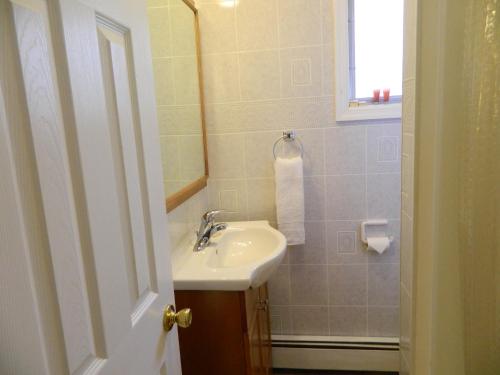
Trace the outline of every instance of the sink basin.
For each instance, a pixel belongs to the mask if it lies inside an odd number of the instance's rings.
[[[277,235],[272,228],[265,226],[246,227],[229,226],[225,232],[220,232],[211,240],[214,242],[212,246],[213,250],[209,250],[208,266],[214,268],[223,268],[238,267],[252,264],[264,259],[280,246],[281,236]]]
[[[266,282],[281,262],[286,252],[286,239],[280,232],[270,226],[267,221],[254,221],[250,222],[229,222],[227,228],[213,236],[208,247],[201,252],[192,252],[194,238],[187,241],[180,248],[175,250],[172,258],[174,286],[175,290],[245,290],[251,287],[255,288]]]

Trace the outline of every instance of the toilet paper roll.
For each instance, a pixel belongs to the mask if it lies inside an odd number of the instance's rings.
[[[388,249],[391,243],[391,240],[387,237],[369,237],[367,238],[368,250],[371,250],[375,251],[379,254],[381,254]]]

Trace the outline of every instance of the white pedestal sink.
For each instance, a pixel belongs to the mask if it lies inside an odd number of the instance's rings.
[[[251,287],[255,288],[266,282],[281,262],[286,252],[286,239],[280,232],[270,226],[267,221],[254,221],[250,222],[229,222],[227,229],[219,232],[211,238],[210,244],[205,250],[198,252],[192,252],[194,240],[186,241],[184,245],[174,251],[172,257],[174,286],[175,290],[226,290],[230,291],[245,290]]]

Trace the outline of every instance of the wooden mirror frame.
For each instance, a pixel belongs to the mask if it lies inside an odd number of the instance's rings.
[[[171,211],[187,200],[201,190],[206,187],[209,174],[208,159],[207,138],[205,120],[205,109],[203,83],[202,62],[201,57],[200,34],[198,11],[194,3],[190,0],[182,0],[194,13],[195,41],[197,58],[200,101],[201,120],[204,154],[204,162],[205,174],[201,177],[186,186],[170,196],[166,198],[166,209],[167,213]]]

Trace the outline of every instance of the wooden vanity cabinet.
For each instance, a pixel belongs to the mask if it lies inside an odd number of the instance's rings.
[[[191,327],[184,329],[179,329],[179,340],[183,375],[267,375],[272,373],[271,342],[267,284],[258,288],[241,291],[175,291],[176,306],[177,310],[188,307],[192,309],[193,319]]]

